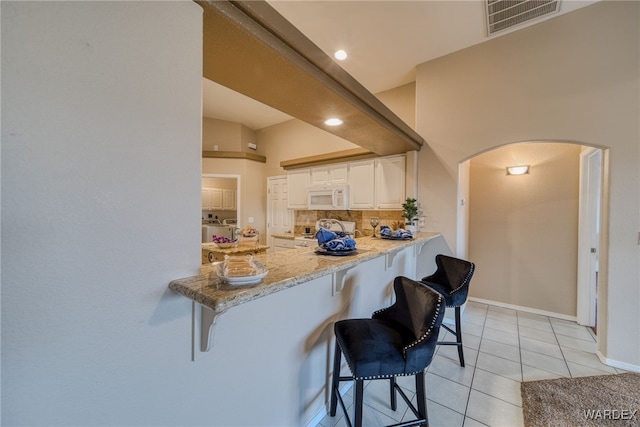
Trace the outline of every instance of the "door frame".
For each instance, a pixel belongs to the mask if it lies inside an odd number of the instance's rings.
[[[241,200],[241,175],[233,174],[226,174],[206,173],[202,173],[201,178],[236,178],[236,213],[237,227],[242,229],[241,220],[241,209],[242,205]]]
[[[602,233],[606,234],[606,206],[608,194],[605,182],[605,177],[608,161],[606,148],[591,146],[572,141],[546,141],[551,142],[580,144],[584,147],[580,154],[579,189],[579,214],[577,275],[576,292],[576,323],[587,326],[596,326],[598,316],[606,316],[607,306],[602,304],[602,297],[600,307],[596,310],[598,292],[607,294],[603,287],[605,280],[608,247],[603,243],[601,247]],[[458,177],[457,186],[458,196],[456,236],[457,250],[461,256],[467,251],[468,245],[469,174],[468,169],[471,160],[484,152],[500,148],[502,146],[496,146],[462,160],[458,163]],[[597,215],[589,217],[582,211],[588,207],[589,191],[594,191],[598,197],[595,210]],[[583,166],[589,158],[599,166],[598,170]],[[598,270],[599,290],[595,280],[586,280],[582,277],[595,278],[591,271]],[[596,248],[597,263],[589,260],[592,247]],[[606,332],[606,325],[601,322],[600,329]],[[593,181],[590,186],[589,173]],[[592,196],[591,203],[595,202]]]
[[[577,295],[577,323],[588,326],[595,327],[597,322],[597,276],[599,268],[599,263],[600,250],[599,243],[601,224],[603,162],[603,149],[587,147],[580,153],[580,181],[578,246]]]

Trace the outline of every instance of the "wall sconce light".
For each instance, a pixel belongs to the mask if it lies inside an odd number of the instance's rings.
[[[507,175],[517,175],[528,174],[529,172],[529,165],[522,165],[520,166],[510,166],[506,168],[507,172]]]

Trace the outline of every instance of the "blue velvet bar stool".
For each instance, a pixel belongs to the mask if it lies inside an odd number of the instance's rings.
[[[392,306],[374,312],[371,319],[349,319],[336,322],[334,328],[336,339],[330,405],[330,415],[335,417],[338,400],[343,408],[348,426],[352,426],[339,390],[340,381],[355,381],[354,402],[354,426],[358,427],[362,426],[363,412],[363,389],[365,380],[390,379],[390,407],[396,411],[396,389],[418,419],[402,425],[419,425],[428,426],[424,377],[424,371],[430,364],[434,354],[445,307],[444,297],[419,282],[400,276],[395,279],[393,284],[396,300]],[[408,376],[415,376],[417,409],[393,379],[397,376]],[[351,376],[340,376],[341,354],[345,359],[351,372]]]
[[[472,262],[440,254],[436,256],[436,264],[437,268],[435,273],[421,279],[422,283],[442,294],[445,298],[446,306],[455,308],[455,331],[445,324],[441,326],[456,336],[456,341],[439,341],[437,345],[457,345],[460,364],[463,368],[465,366],[462,341],[461,314],[461,306],[465,303],[467,299],[470,281],[474,273],[475,266]]]

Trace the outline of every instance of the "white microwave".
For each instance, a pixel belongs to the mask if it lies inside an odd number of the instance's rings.
[[[316,186],[309,187],[308,198],[308,210],[349,210],[349,202],[348,185],[344,185],[338,185]]]

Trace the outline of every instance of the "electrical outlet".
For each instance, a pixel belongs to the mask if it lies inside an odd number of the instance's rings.
[[[254,222],[254,217],[248,217],[248,222],[249,224],[253,224]]]

